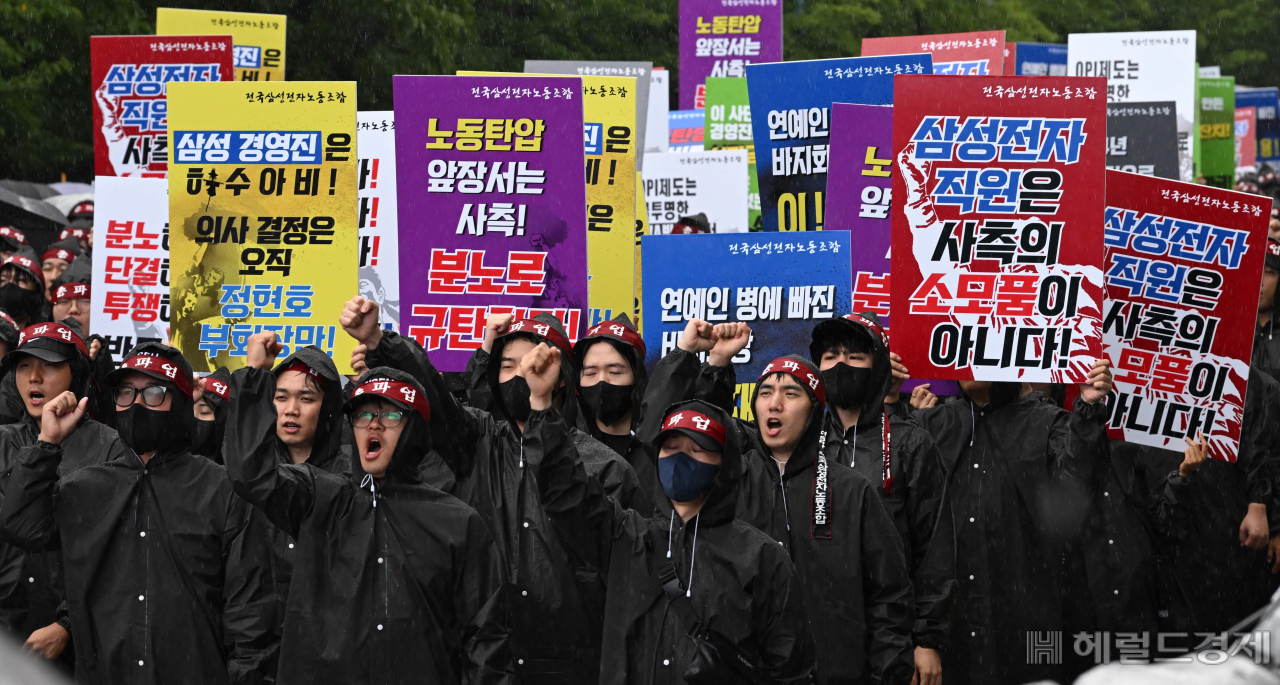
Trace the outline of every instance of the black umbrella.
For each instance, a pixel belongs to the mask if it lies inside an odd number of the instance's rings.
[[[61,194],[48,185],[37,183],[24,181],[10,180],[0,180],[0,187],[22,196],[38,200],[42,200]]]
[[[20,229],[26,234],[29,243],[39,255],[51,244],[57,241],[59,232],[68,225],[68,219],[54,207],[46,202],[21,196],[0,186],[0,225],[9,225]]]

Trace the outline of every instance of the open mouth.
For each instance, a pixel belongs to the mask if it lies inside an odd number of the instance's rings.
[[[774,418],[768,418],[765,423],[765,431],[768,436],[775,437],[781,432],[783,425],[780,419]]]
[[[365,458],[370,461],[375,460],[380,456],[382,449],[382,443],[376,438],[370,437],[367,443]]]
[[[286,422],[282,424],[282,426],[287,434],[295,434],[299,432],[301,428],[301,426],[295,422]]]
[[[43,393],[35,391],[29,391],[28,396],[30,401],[33,406],[39,406],[43,404],[45,400],[45,396]]]

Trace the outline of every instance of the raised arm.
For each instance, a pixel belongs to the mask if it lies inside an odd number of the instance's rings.
[[[61,442],[71,434],[87,410],[88,398],[77,400],[73,392],[66,391],[49,402],[42,413],[41,428],[37,442],[21,452],[8,482],[3,504],[0,508],[0,534],[10,543],[30,551],[37,551],[57,547],[60,542],[56,516],[57,512],[58,469],[63,456]]]
[[[227,666],[232,685],[252,685],[272,681],[280,641],[279,628],[282,618],[278,614],[279,605],[270,571],[270,545],[264,522],[258,513],[233,494],[228,492],[227,505],[229,509],[223,536],[224,600],[223,618],[224,638],[230,649]]]
[[[714,326],[704,321],[694,319],[689,321],[677,344],[677,348],[661,359],[650,376],[644,396],[641,401],[641,419],[636,436],[641,442],[650,443],[659,431],[665,409],[676,402],[699,398],[719,406],[725,403],[724,398],[716,399],[698,396],[700,389],[713,395],[723,395],[726,389],[722,383],[733,383],[732,367],[726,362],[736,353],[725,355],[717,354],[716,358],[726,363],[725,367],[704,368],[697,355],[704,352],[711,352],[716,348],[720,326]],[[732,414],[732,386],[727,388],[729,406],[720,406]],[[747,337],[751,333],[744,324],[725,324],[734,330],[745,329]],[[721,378],[719,390],[716,381],[717,376]],[[722,345],[721,352],[728,352]]]
[[[296,539],[303,521],[313,510],[316,496],[314,471],[305,466],[281,463],[277,456],[276,435],[277,412],[274,404],[275,378],[269,368],[281,348],[273,331],[250,336],[248,343],[249,365],[232,373],[230,384],[231,390],[223,449],[224,464],[236,493],[262,511],[270,521]]]

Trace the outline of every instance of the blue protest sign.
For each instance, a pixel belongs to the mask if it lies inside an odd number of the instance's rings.
[[[646,365],[650,368],[675,347],[688,321],[696,318],[712,323],[747,322],[753,330],[751,342],[734,360],[738,382],[739,416],[743,416],[741,396],[750,397],[750,387],[769,361],[788,354],[808,354],[811,330],[821,321],[849,314],[851,305],[850,237],[848,231],[826,231],[819,233],[766,236],[755,234],[646,235],[642,238],[644,339],[648,352]]]
[[[1235,92],[1235,108],[1254,107],[1256,111],[1256,139],[1257,151],[1256,164],[1268,163],[1273,166],[1280,162],[1280,119],[1277,114],[1280,109],[1280,88],[1271,87],[1269,88],[1237,88]]]
[[[1010,45],[1008,49],[1013,52],[1014,62],[1014,71],[1010,71],[1006,63],[1005,75],[1048,76],[1067,76],[1068,50],[1067,45],[1018,42]]]
[[[934,73],[931,54],[918,54],[834,59],[750,65],[746,67],[764,231],[823,230],[831,122],[831,106],[834,102],[870,105],[889,105],[893,103],[893,80],[895,75]]]

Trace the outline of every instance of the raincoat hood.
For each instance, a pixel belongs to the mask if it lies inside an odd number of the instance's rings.
[[[700,413],[720,424],[725,430],[725,438],[720,467],[704,504],[699,512],[701,526],[711,526],[729,522],[735,518],[739,487],[743,477],[742,437],[732,418],[722,410],[708,403],[698,400],[692,400],[673,404],[664,413],[663,427],[653,441],[655,459],[660,459],[661,447],[668,431],[667,427],[683,412],[691,411]],[[664,496],[655,497],[660,518],[665,520],[674,509],[669,499]]]
[[[875,390],[871,399],[863,404],[857,424],[860,428],[877,423],[882,420],[881,414],[885,398],[892,385],[892,368],[889,353],[889,340],[876,313],[868,311],[822,322],[813,328],[810,356],[814,364],[820,364],[822,355],[836,343],[854,337],[860,338],[869,345],[873,357],[871,383]]]
[[[563,399],[563,405],[558,411],[568,426],[577,426],[580,415],[577,398],[578,373],[569,339],[559,319],[552,314],[542,313],[530,319],[518,320],[512,323],[507,332],[494,340],[487,372],[490,389],[495,400],[491,411],[496,417],[508,421],[514,428],[515,422],[510,419],[501,400],[502,395],[499,382],[502,352],[508,341],[521,337],[556,347],[561,351],[561,378],[564,382],[564,387],[558,391]]]
[[[292,354],[281,359],[272,372],[277,376],[297,362],[312,370],[321,382],[322,390],[322,401],[311,452],[306,463],[321,468],[337,455],[341,445],[341,435],[343,427],[343,392],[341,378],[335,365],[328,355],[315,346],[309,346],[296,349]],[[278,443],[282,453],[287,452],[282,443]]]
[[[213,459],[218,463],[222,463],[221,447],[224,439],[229,411],[231,373],[224,365],[205,377],[207,382],[205,391],[202,396],[214,411],[214,430],[211,442],[203,446],[207,454],[201,453]]]
[[[0,374],[12,371],[22,357],[31,355],[40,356],[46,352],[53,352],[66,360],[69,364],[72,374],[70,389],[78,399],[91,396],[94,382],[91,365],[87,353],[88,348],[77,328],[56,322],[31,325],[16,335],[10,345],[16,344],[4,358]],[[0,331],[13,326],[7,316],[0,319]]]
[[[610,321],[604,322],[590,329],[585,337],[578,341],[573,347],[573,361],[576,369],[583,369],[586,353],[592,345],[603,341],[613,346],[630,364],[634,378],[632,394],[632,429],[637,426],[641,417],[638,410],[648,384],[648,374],[645,364],[646,351],[643,340],[624,312]],[[584,402],[580,408],[592,434],[596,435],[600,431],[590,408]],[[580,375],[574,374],[575,381],[579,379]]]
[[[192,367],[178,349],[155,342],[144,342],[133,347],[124,357],[120,366],[105,377],[108,393],[119,384],[125,373],[132,371],[143,373],[164,382],[172,383],[178,388],[178,392],[171,393],[172,402],[169,414],[173,422],[173,430],[178,432],[179,440],[189,443],[195,429],[192,396],[193,378]],[[107,417],[107,423],[118,430],[116,412],[111,412]],[[158,358],[158,361],[147,361],[145,357]]]
[[[753,415],[760,384],[765,378],[776,373],[787,373],[796,378],[809,394],[811,401],[811,406],[799,443],[788,461],[787,477],[799,473],[816,461],[823,430],[823,416],[826,404],[825,388],[817,365],[800,355],[788,355],[774,360],[767,365],[757,380],[751,399]],[[764,455],[770,454],[761,437],[758,449]],[[760,418],[758,414],[755,419],[759,422]]]
[[[392,403],[405,411],[406,415],[398,441],[385,475],[384,481],[403,483],[420,483],[419,469],[427,453],[431,448],[430,409],[429,395],[411,375],[389,367],[372,368],[351,384],[351,392],[342,407],[349,420],[356,408],[371,397]],[[363,480],[366,474],[363,469],[358,445],[353,445],[351,452],[352,462],[352,479],[358,482]],[[378,386],[378,381],[387,381],[409,387],[398,393]]]

